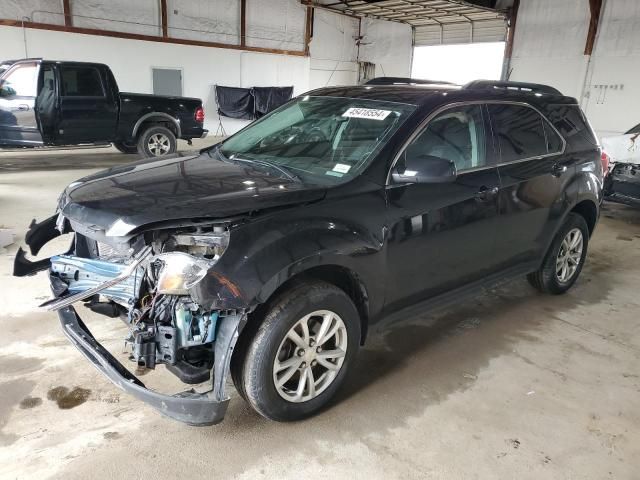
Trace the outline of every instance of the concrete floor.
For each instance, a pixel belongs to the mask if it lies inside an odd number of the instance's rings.
[[[271,423],[254,413],[234,392],[225,422],[215,427],[193,428],[166,419],[122,392],[100,375],[63,337],[55,314],[39,312],[36,305],[50,296],[44,275],[22,279],[10,277],[12,259],[29,220],[50,215],[60,190],[71,181],[92,172],[91,165],[109,166],[130,159],[105,150],[91,155],[78,151],[28,160],[12,154],[0,154],[0,225],[16,229],[18,243],[0,255],[0,329],[3,333],[0,348],[0,478],[66,478],[207,478],[337,478],[366,479],[411,478],[638,479],[640,458],[640,211],[621,206],[606,206],[592,242],[586,266],[576,287],[563,297],[537,295],[523,280],[501,288],[440,315],[408,319],[408,323],[372,340],[361,353],[353,379],[332,408],[311,420],[292,424]],[[120,354],[125,330],[121,322],[79,310],[98,338],[125,363],[126,355]],[[182,387],[173,376],[161,368],[143,378],[151,386],[176,391]],[[43,255],[56,253],[67,247],[67,238],[49,244]]]

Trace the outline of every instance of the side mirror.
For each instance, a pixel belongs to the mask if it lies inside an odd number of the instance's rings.
[[[455,181],[457,174],[454,162],[443,158],[430,155],[419,155],[417,156],[405,157],[404,166],[396,166],[392,172],[392,177],[395,183],[446,183]]]

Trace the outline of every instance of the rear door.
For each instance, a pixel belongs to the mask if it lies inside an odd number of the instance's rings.
[[[573,175],[575,161],[562,155],[567,145],[558,132],[540,112],[526,104],[504,102],[487,104],[500,163],[498,167],[501,183],[501,189],[498,197],[499,219],[499,233],[497,237],[496,254],[503,268],[523,263],[538,261],[545,250],[552,235],[570,200],[566,196],[565,185]]]
[[[69,144],[103,142],[115,140],[118,111],[118,102],[108,84],[104,70],[100,65],[64,64],[58,66],[60,89],[60,109],[56,144]]]
[[[493,148],[482,106],[477,104],[451,107],[436,115],[408,146],[397,161],[402,163],[404,157],[429,155],[447,159],[455,163],[458,174],[454,182],[446,183],[420,184],[392,184],[387,186],[389,225],[391,229],[388,247],[386,309],[393,310],[429,298],[445,291],[474,281],[494,271],[495,224],[498,215],[497,198],[499,183]]]
[[[41,66],[38,83],[38,93],[35,105],[37,115],[39,122],[40,131],[45,144],[52,144],[55,140],[55,128],[57,123],[58,103],[58,94],[59,90],[57,85],[55,68],[54,64],[44,62]]]
[[[35,107],[37,92],[39,69],[39,62],[21,62],[9,68],[0,82],[0,145],[17,146],[35,146],[42,145],[42,137],[38,127]]]

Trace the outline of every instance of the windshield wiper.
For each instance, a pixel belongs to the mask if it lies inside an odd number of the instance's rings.
[[[200,153],[206,153],[208,154],[210,158],[214,158],[220,161],[226,162],[230,162],[230,160],[223,154],[222,153],[220,148],[221,144],[222,143],[214,145],[211,147],[206,147],[208,148],[204,150]]]
[[[299,177],[294,174],[287,168],[265,160],[261,160],[246,158],[241,158],[233,154],[228,160],[240,162],[252,163],[264,166],[269,167],[278,171],[286,177],[291,180],[301,183],[302,181]]]

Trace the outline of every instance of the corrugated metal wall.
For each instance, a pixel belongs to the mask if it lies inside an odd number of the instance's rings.
[[[455,44],[472,43],[495,42],[505,41],[507,28],[506,23],[503,19],[497,19],[493,20],[486,20],[471,22],[464,22],[435,25],[415,26],[415,46],[425,46]]]

